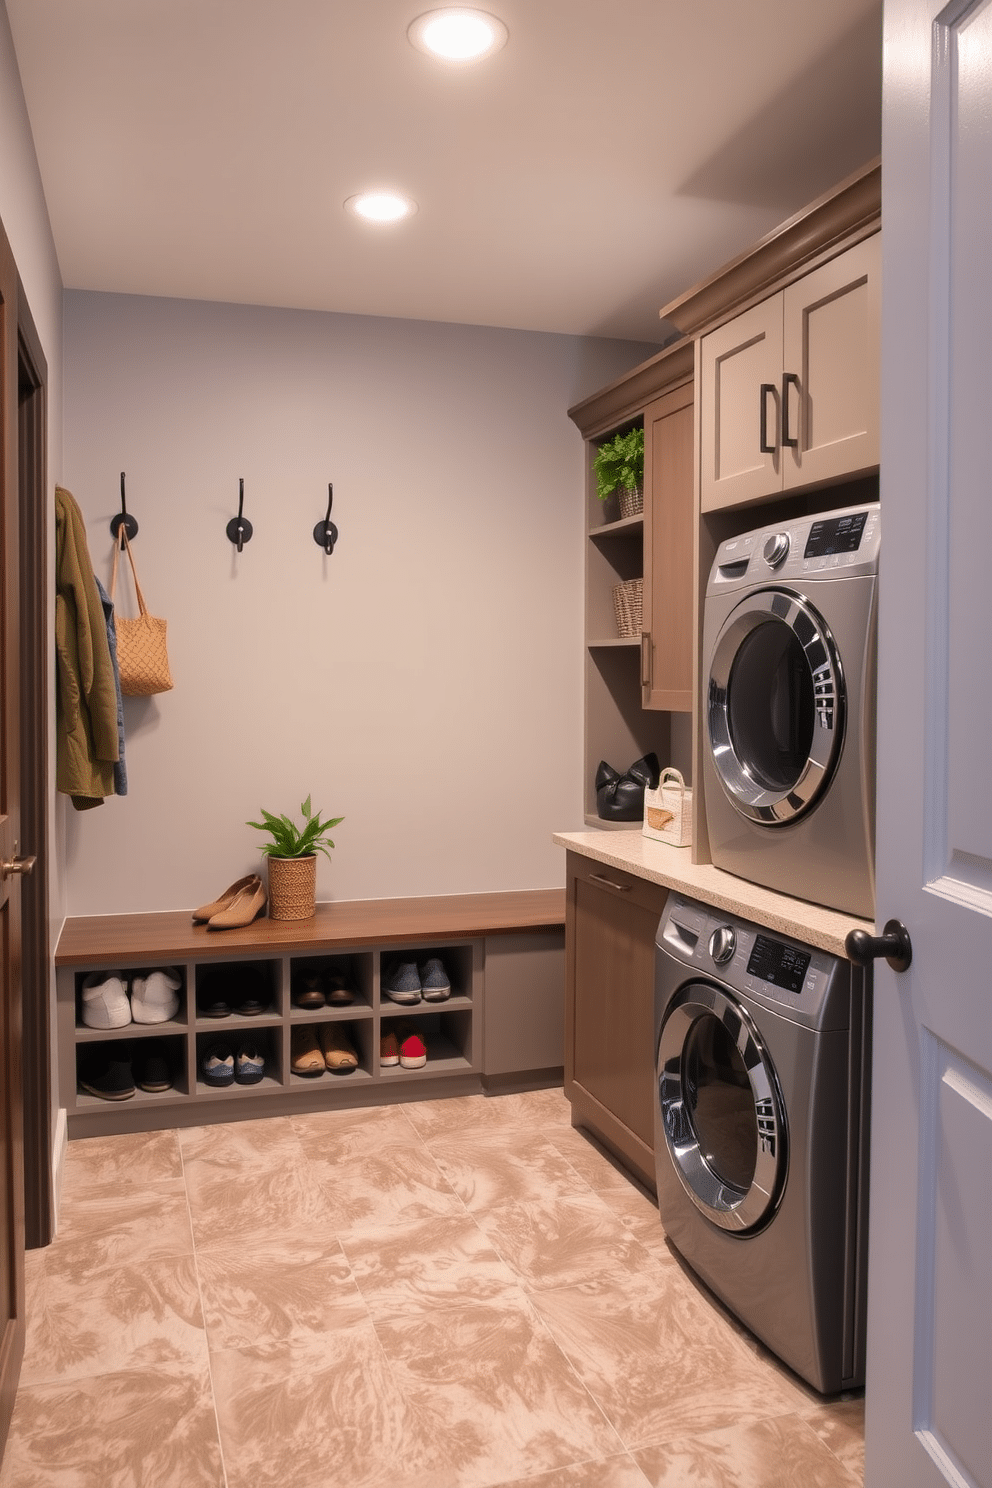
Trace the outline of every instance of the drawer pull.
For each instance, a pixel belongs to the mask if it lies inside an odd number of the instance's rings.
[[[632,885],[627,883],[620,883],[601,874],[591,872],[589,876],[591,880],[609,887],[621,893],[630,891]]]

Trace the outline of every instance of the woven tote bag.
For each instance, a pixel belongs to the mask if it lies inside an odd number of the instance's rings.
[[[120,532],[121,542],[115,544],[110,596],[115,605],[115,620],[118,665],[122,695],[129,696],[147,696],[170,690],[174,685],[169,666],[167,650],[167,621],[149,614],[143,596],[126,532],[122,525]],[[138,618],[126,618],[116,613],[115,593],[119,553],[123,545],[130,563],[139,610]]]

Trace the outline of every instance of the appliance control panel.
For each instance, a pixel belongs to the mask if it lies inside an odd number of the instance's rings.
[[[804,518],[789,523],[757,529],[723,541],[719,546],[708,580],[707,595],[741,587],[753,588],[765,580],[773,583],[811,579],[845,578],[877,574],[880,537],[880,504],[870,503]]]
[[[670,893],[658,930],[656,942],[659,952],[675,958],[691,972],[722,984],[800,1022],[819,1029],[848,1027],[849,1016],[850,964],[845,960],[711,906],[704,905],[676,893]]]

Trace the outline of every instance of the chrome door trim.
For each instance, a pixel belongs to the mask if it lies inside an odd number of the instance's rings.
[[[749,594],[730,613],[717,635],[710,660],[707,705],[708,742],[714,767],[722,787],[736,809],[749,820],[772,826],[787,824],[809,810],[829,783],[841,753],[845,720],[843,671],[836,645],[824,620],[802,595],[784,588],[766,587]],[[734,662],[743,640],[761,625],[779,622],[791,630],[804,653],[812,680],[815,705],[813,734],[808,757],[796,781],[787,788],[775,791],[762,783],[735,750],[730,727],[728,692]]]
[[[788,1143],[784,1104],[775,1072],[752,1018],[734,998],[710,983],[690,982],[681,987],[668,1005],[660,1031],[657,1064],[657,1092],[667,1146],[678,1178],[694,1205],[713,1223],[730,1232],[752,1231],[771,1218],[781,1198],[788,1170]],[[746,1193],[721,1179],[713,1170],[702,1151],[684,1098],[683,1053],[691,1028],[702,1017],[712,1017],[721,1023],[738,1050],[748,1075],[757,1134],[757,1154],[753,1178]]]

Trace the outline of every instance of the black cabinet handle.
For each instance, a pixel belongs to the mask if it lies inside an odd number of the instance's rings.
[[[875,937],[860,929],[851,930],[845,938],[845,949],[850,959],[859,965],[868,966],[875,958],[884,957],[892,969],[898,972],[906,972],[912,961],[912,949],[910,935],[904,924],[896,919],[891,919],[885,924],[883,935]]]
[[[782,384],[782,441],[783,447],[798,449],[799,445],[798,430],[795,437],[790,437],[789,402],[789,386],[794,386],[801,396],[801,386],[799,377],[792,373],[784,373]]]
[[[773,396],[778,392],[774,384],[762,383],[759,390],[760,422],[760,452],[772,454],[776,453],[776,445],[768,442],[767,402],[769,394]]]

